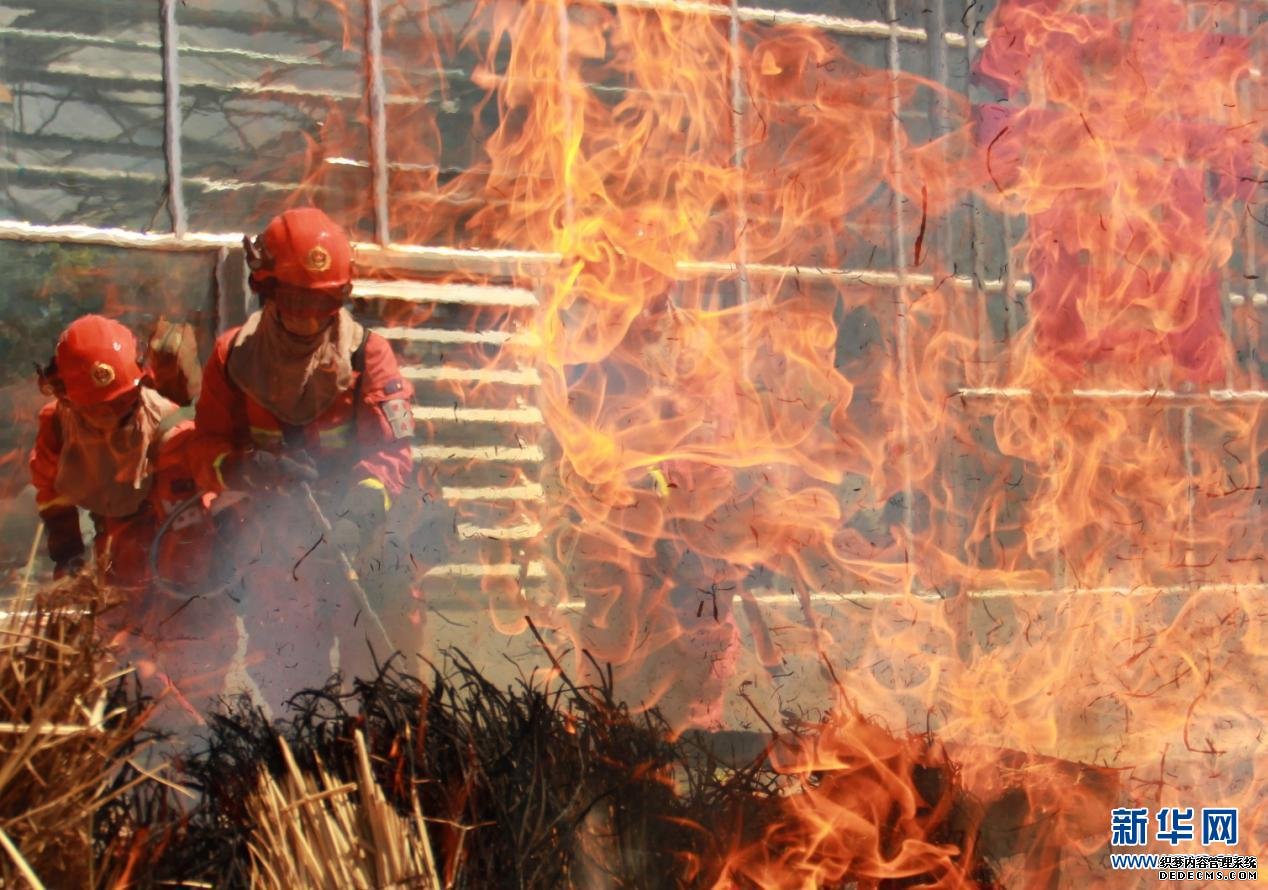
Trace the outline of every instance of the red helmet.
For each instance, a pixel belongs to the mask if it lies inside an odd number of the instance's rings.
[[[76,405],[86,406],[107,402],[139,386],[142,373],[137,361],[137,342],[131,331],[118,322],[95,314],[90,314],[76,320],[67,327],[57,343],[55,354],[57,374],[65,388],[65,396]]]
[[[299,208],[286,211],[274,218],[254,242],[244,239],[252,282],[257,285],[269,280],[298,287],[316,289],[333,289],[348,286],[352,279],[350,242],[344,230],[318,208]]]

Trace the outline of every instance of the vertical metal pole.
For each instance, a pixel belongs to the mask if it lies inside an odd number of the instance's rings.
[[[217,301],[215,311],[217,322],[217,333],[222,333],[229,328],[241,324],[257,308],[255,296],[249,285],[247,268],[240,248],[221,247],[217,252],[213,283]]]
[[[950,133],[950,115],[946,93],[949,89],[949,65],[946,35],[946,17],[945,0],[933,0],[926,11],[926,41],[932,78],[943,90],[934,93],[930,117],[932,137],[938,140]],[[938,258],[945,257],[949,241],[946,223],[929,232],[930,254]],[[940,156],[946,163],[946,154],[944,150]]]
[[[1248,207],[1243,215],[1244,237],[1243,246],[1243,286],[1246,292],[1243,316],[1255,312],[1266,313],[1258,324],[1268,324],[1268,307],[1260,304],[1258,293],[1263,283],[1260,278],[1258,223],[1252,219]],[[1265,386],[1251,343],[1252,334],[1259,326],[1243,323],[1239,337],[1247,353],[1246,371],[1243,377],[1245,389],[1263,390]],[[1251,8],[1259,8],[1255,0],[1247,0],[1239,5],[1238,16],[1239,33],[1245,36],[1252,35]],[[1245,114],[1253,106],[1249,78],[1243,78],[1238,90],[1240,110]],[[1264,528],[1264,497],[1252,501],[1252,527]],[[1237,329],[1232,316],[1232,307],[1228,305],[1230,339]],[[1252,478],[1249,483],[1263,485],[1265,481],[1262,477]],[[1230,340],[1235,346],[1238,340]],[[1265,580],[1262,572],[1259,580]],[[1230,379],[1233,370],[1230,366]],[[1256,466],[1252,458],[1251,465]]]
[[[742,51],[741,20],[739,16],[738,0],[731,0],[729,40],[731,53],[730,78],[732,117],[732,163],[737,177],[735,223],[735,242],[737,273],[737,299],[744,310],[741,317],[744,328],[743,345],[744,353],[743,362],[747,379],[752,352],[749,310],[750,286],[748,275],[746,184],[744,171],[745,155],[744,137],[747,102],[741,65]]]
[[[971,191],[967,197],[969,216],[969,244],[970,272],[978,297],[975,305],[980,366],[986,350],[990,348],[989,319],[986,304],[988,298],[984,290],[985,270],[980,244],[983,236],[983,212],[977,197]],[[966,32],[964,45],[965,59],[970,72],[977,54],[977,32],[978,28],[977,7],[976,3],[969,3],[963,17]]]
[[[574,107],[571,93],[569,67],[570,45],[570,21],[568,9],[568,0],[558,0],[559,60],[560,105],[563,115],[564,150],[561,159],[563,165],[560,170],[561,184],[564,190],[565,212],[565,225],[569,242],[574,235],[575,203],[572,186],[572,171],[567,167],[568,159],[572,154],[572,143],[575,136],[573,124]]]
[[[1182,408],[1182,443],[1184,466],[1186,478],[1186,534],[1187,542],[1183,556],[1186,582],[1192,584],[1194,580],[1195,545],[1195,520],[1196,492],[1193,441],[1194,407],[1189,405]]]
[[[1002,279],[1003,287],[1002,295],[1005,302],[1005,322],[1007,339],[1009,346],[1016,342],[1019,323],[1017,305],[1016,276],[1013,266],[1013,256],[1012,251],[1015,245],[1015,235],[1012,221],[1006,210],[1002,215],[1003,259]],[[1011,372],[1011,366],[1004,368],[1006,380]],[[1006,359],[1011,357],[1011,350],[1006,349],[1004,353]]]
[[[183,176],[179,60],[179,33],[176,18],[176,0],[161,0],[162,73],[163,77],[165,109],[165,127],[164,131],[165,155],[168,183],[168,208],[174,234],[178,239],[186,236],[188,226],[183,190]]]
[[[1013,264],[1013,250],[1016,240],[1013,222],[1006,208],[1001,214],[1002,240],[1002,263],[1001,274],[1006,346],[1002,353],[1005,363],[1000,377],[1006,380],[1011,378],[1011,347],[1017,340],[1019,325],[1016,283],[1017,277]],[[976,15],[971,11],[966,15],[973,16],[974,26],[966,36],[965,46],[967,62],[971,73],[973,62],[979,49],[976,34]],[[972,211],[976,215],[976,205]],[[989,299],[984,295],[983,300]]]
[[[1243,257],[1243,281],[1239,290],[1245,289],[1245,312],[1253,312],[1258,305],[1257,294],[1262,284],[1259,274],[1258,249],[1258,223],[1251,217],[1249,211],[1243,215],[1244,239],[1242,247]],[[1251,36],[1252,29],[1249,5],[1255,0],[1249,0],[1246,4],[1239,4],[1238,17],[1239,33],[1244,36]],[[1243,78],[1238,89],[1239,104],[1243,113],[1249,112],[1252,106],[1249,78]],[[1257,372],[1257,363],[1250,358],[1246,380],[1249,388],[1263,389],[1265,383]],[[1242,334],[1244,340],[1249,342],[1252,329],[1250,325],[1245,325]],[[1230,339],[1235,330],[1230,316]],[[1247,350],[1250,354],[1250,343],[1246,342]]]
[[[365,47],[370,126],[371,167],[375,237],[379,244],[384,245],[391,243],[389,203],[389,175],[386,133],[386,91],[382,55],[381,0],[366,0],[366,30]]]
[[[562,253],[565,267],[576,261],[575,201],[573,191],[573,174],[568,161],[573,157],[572,144],[575,137],[573,122],[573,106],[569,70],[570,42],[570,21],[567,0],[557,0],[558,51],[559,55],[557,76],[559,84],[558,102],[562,115],[563,146],[560,152],[559,185],[563,189],[564,207],[564,231],[562,240],[556,233],[556,248]],[[552,275],[548,273],[536,280],[549,288],[562,288],[569,276]],[[575,545],[564,560],[562,567],[565,572],[574,572]],[[540,436],[546,449],[554,447],[553,454],[561,451],[553,436]],[[526,577],[521,575],[520,589],[523,594],[527,585]],[[546,466],[544,462],[539,469],[539,479]],[[547,302],[539,296],[539,302],[545,306]],[[587,599],[586,609],[591,608]],[[553,294],[551,302],[555,302]]]
[[[951,130],[947,95],[950,83],[945,0],[931,0],[924,4],[923,21],[926,37],[925,46],[930,77],[940,88],[932,91],[933,99],[929,109],[930,138],[936,142],[942,140]],[[924,256],[929,257],[920,261],[926,266],[922,271],[931,272],[936,280],[940,277],[943,263],[954,264],[952,231],[942,216],[926,216],[925,221]],[[939,548],[945,552],[960,554],[964,552],[965,542],[951,523],[943,522],[935,525]],[[950,515],[956,511],[955,500],[962,492],[947,479],[931,488],[943,492],[945,512]],[[969,379],[976,363],[966,362],[959,369],[959,380],[947,379],[946,383],[951,392],[975,383]],[[925,185],[940,191],[948,187],[945,173],[936,180],[927,178]],[[943,146],[937,154],[945,171],[949,159]],[[961,626],[959,631],[967,633],[969,628]],[[966,613],[955,613],[961,617]]]
[[[230,297],[227,293],[225,269],[229,259],[229,249],[223,246],[217,249],[216,258],[212,279],[214,302],[213,312],[214,328],[217,336],[229,328],[228,322]]]
[[[900,433],[903,447],[902,470],[904,503],[902,512],[903,526],[908,546],[913,536],[913,484],[910,452],[911,440],[909,410],[909,381],[910,361],[908,335],[907,265],[904,254],[906,241],[902,210],[903,167],[900,146],[902,140],[901,103],[899,92],[899,80],[901,72],[897,5],[895,0],[887,0],[887,17],[890,23],[887,52],[891,91],[890,95],[891,137],[890,155],[892,186],[892,224],[891,237],[897,283],[895,297],[897,318],[895,327],[897,368],[900,402]],[[909,567],[909,580],[914,580],[914,574]]]

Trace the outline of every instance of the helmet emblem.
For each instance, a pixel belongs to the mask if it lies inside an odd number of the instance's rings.
[[[329,253],[323,246],[315,246],[306,254],[303,265],[308,271],[319,272],[324,272],[330,268],[332,261]]]
[[[113,367],[107,363],[99,361],[93,364],[90,373],[91,378],[95,386],[99,388],[105,388],[113,383],[116,375]]]

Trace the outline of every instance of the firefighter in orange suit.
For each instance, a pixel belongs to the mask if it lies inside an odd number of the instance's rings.
[[[266,701],[275,706],[285,700],[284,693],[323,681],[331,627],[340,623],[330,612],[343,610],[345,634],[339,638],[344,668],[349,667],[349,645],[363,647],[368,620],[354,633],[356,604],[337,578],[328,546],[300,563],[303,544],[326,543],[313,534],[311,502],[301,482],[316,492],[318,507],[335,526],[334,543],[355,560],[357,551],[380,534],[393,499],[412,477],[412,386],[402,377],[388,341],[357,323],[344,305],[352,290],[351,245],[344,231],[319,209],[303,208],[283,212],[254,240],[244,239],[251,286],[261,300],[261,309],[219,338],[205,367],[195,421],[200,482],[211,491],[248,492],[254,505],[243,508],[274,537],[286,532],[313,537],[291,542],[295,561],[275,546],[245,578],[251,590],[243,595],[249,633],[272,651],[256,652],[260,677],[272,673],[272,691],[256,678]],[[252,532],[246,544],[259,547]]]
[[[86,315],[69,325],[58,341],[53,359],[41,373],[42,389],[58,397],[40,411],[36,444],[30,455],[30,470],[56,578],[64,577],[88,566],[78,510],[87,510],[96,529],[92,562],[106,583],[122,594],[122,602],[103,614],[103,626],[126,660],[133,661],[144,677],[158,674],[165,683],[176,684],[184,697],[198,696],[194,686],[214,696],[217,672],[233,649],[224,642],[232,633],[231,615],[208,616],[207,605],[185,610],[183,601],[157,590],[151,583],[150,552],[157,530],[178,506],[190,502],[199,492],[188,460],[194,425],[180,416],[178,406],[155,391],[138,363],[136,338],[122,323],[96,315]],[[173,517],[159,553],[159,567],[165,578],[188,579],[207,570],[207,516],[200,503]]]

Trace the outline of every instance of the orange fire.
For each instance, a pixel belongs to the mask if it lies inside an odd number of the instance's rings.
[[[946,755],[935,746],[928,749],[917,741],[899,742],[887,733],[857,720],[843,720],[816,739],[812,750],[775,748],[772,758],[794,783],[786,799],[784,818],[768,828],[763,841],[738,851],[724,869],[716,885],[720,888],[743,886],[770,888],[832,887],[859,880],[866,887],[882,880],[922,879],[923,886],[970,887],[990,881],[990,875],[976,874],[963,863],[972,853],[972,838],[983,813],[956,807],[949,784],[951,776],[940,772]],[[920,787],[913,783],[913,774],[927,778]]]
[[[404,241],[535,250],[560,259],[537,283],[543,304],[515,353],[542,373],[541,407],[558,453],[547,487],[548,572],[558,599],[583,602],[580,620],[564,609],[536,615],[615,673],[618,691],[689,726],[751,720],[733,693],[748,681],[775,707],[835,709],[878,716],[899,731],[930,729],[965,765],[963,781],[989,803],[1021,793],[1038,827],[1012,845],[1008,886],[1028,886],[1057,866],[1071,887],[1114,882],[1103,861],[1111,805],[1241,806],[1243,853],[1267,837],[1263,679],[1265,646],[1264,424],[1262,309],[1256,300],[1264,161],[1263,25],[1236,2],[1003,0],[983,26],[972,78],[999,101],[976,104],[936,81],[852,58],[850,28],[904,60],[911,47],[846,21],[744,14],[727,2],[485,0],[462,22],[434,3],[389,22],[389,37],[416,44],[418,69],[388,73],[391,90],[445,96],[447,59],[477,59],[473,82],[488,92],[466,145],[443,145],[433,103],[389,131],[390,155],[414,166],[394,175],[393,216]],[[834,878],[822,843],[843,844],[890,807],[909,815],[913,789],[879,781],[864,792],[847,783],[799,786],[781,857],[736,853],[737,886],[811,886]],[[848,721],[781,764],[794,777],[863,757],[877,740]],[[926,869],[953,856],[931,839],[861,875],[901,877],[908,852]],[[912,116],[933,97],[943,125],[928,139]],[[846,692],[838,694],[816,671],[820,657],[834,665]],[[446,180],[436,172],[460,154],[467,170]],[[1000,237],[982,223],[985,210],[1008,222]],[[736,605],[757,645],[742,647]],[[948,864],[944,887],[972,881]],[[779,684],[777,674],[795,660],[801,673]]]

